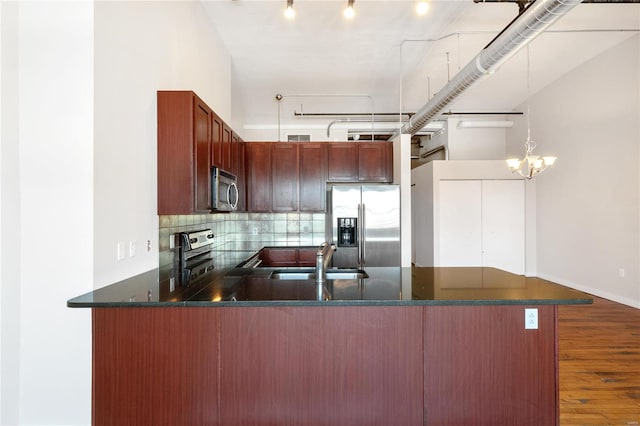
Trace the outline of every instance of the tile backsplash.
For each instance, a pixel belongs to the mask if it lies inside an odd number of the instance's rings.
[[[185,215],[173,215],[159,216],[159,239],[160,265],[172,264],[173,255],[169,247],[171,236],[176,233],[211,228],[215,234],[213,248],[222,250],[240,243],[249,243],[253,246],[284,245],[318,245],[325,240],[325,213],[219,213],[217,214]]]

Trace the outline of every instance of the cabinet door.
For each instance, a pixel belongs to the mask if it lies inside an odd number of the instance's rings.
[[[271,144],[272,178],[272,188],[273,194],[272,207],[272,211],[277,212],[289,212],[298,210],[298,145],[294,143],[285,143],[277,142]]]
[[[260,254],[260,258],[262,261],[262,266],[269,267],[293,267],[298,266],[298,248],[264,248]]]
[[[230,154],[230,162],[229,171],[237,176],[239,171],[239,147],[240,139],[238,135],[233,131],[231,135]]]
[[[390,180],[389,171],[390,160],[389,155],[390,142],[362,142],[356,144],[358,149],[358,180],[365,182],[390,182],[392,178]]]
[[[223,123],[222,134],[221,152],[221,156],[220,167],[224,170],[229,171],[231,166],[231,153],[232,133],[232,129],[225,124],[227,123]]]
[[[237,159],[238,163],[237,176],[237,184],[239,192],[239,198],[238,202],[237,211],[244,212],[247,208],[246,200],[247,194],[246,176],[245,171],[245,143],[241,138],[238,143],[238,148]]]
[[[246,174],[247,178],[247,203],[248,211],[253,212],[271,212],[272,193],[271,176],[272,176],[271,161],[270,143],[262,142],[245,143],[246,162],[247,166]]]
[[[326,204],[327,159],[327,155],[326,144],[320,143],[299,143],[299,186],[300,190],[299,197],[299,210],[303,212],[324,212]]]
[[[315,267],[316,263],[317,248],[313,247],[308,248],[298,248],[298,266],[303,267]]]
[[[194,96],[194,117],[195,139],[194,144],[195,190],[195,212],[205,212],[210,210],[210,201],[211,187],[210,180],[211,156],[210,152],[211,146],[211,122],[210,118],[211,110],[196,96]]]
[[[223,129],[224,124],[221,118],[214,113],[211,114],[212,120],[212,132],[211,155],[211,163],[216,166],[222,168],[222,158],[221,151],[222,147]]]
[[[178,92],[172,91],[157,91],[157,147],[158,215],[168,215],[191,214],[194,208],[194,170],[193,166],[194,152],[194,140],[193,127],[194,123],[193,110],[193,93],[185,91]]]
[[[339,142],[328,144],[328,180],[332,182],[353,182],[358,180],[358,151],[355,143]]]

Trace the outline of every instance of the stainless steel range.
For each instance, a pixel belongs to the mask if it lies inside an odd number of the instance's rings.
[[[211,255],[211,251],[214,240],[214,235],[211,229],[206,229],[195,231],[178,233],[174,234],[174,250],[175,248],[174,261],[176,275],[179,279],[179,285],[184,286],[188,286],[197,280],[198,278],[214,269],[214,260]]]

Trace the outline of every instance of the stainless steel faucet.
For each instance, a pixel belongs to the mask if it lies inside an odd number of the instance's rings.
[[[327,242],[323,242],[319,247],[316,254],[316,266],[315,279],[317,284],[324,284],[326,281],[326,270],[331,261],[333,253],[336,249],[336,246],[333,244],[328,244]]]

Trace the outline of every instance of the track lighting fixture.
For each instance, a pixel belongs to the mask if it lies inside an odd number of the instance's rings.
[[[293,19],[295,16],[295,11],[293,7],[293,0],[287,0],[287,4],[286,8],[284,12],[284,16],[289,19]]]
[[[354,5],[355,0],[348,0],[348,2],[347,6],[344,10],[344,16],[349,19],[353,18],[355,16],[355,12]]]
[[[428,12],[429,8],[429,2],[425,0],[422,0],[417,2],[416,7],[416,13],[419,15],[424,15]]]

